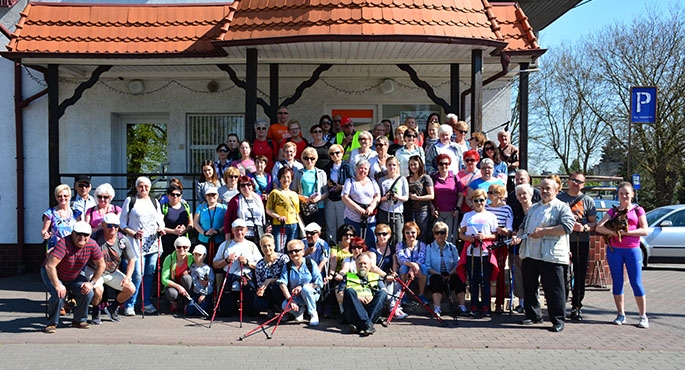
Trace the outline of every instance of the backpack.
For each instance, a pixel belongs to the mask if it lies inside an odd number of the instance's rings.
[[[127,224],[129,223],[131,210],[134,206],[137,199],[137,197],[135,194],[129,196],[130,201],[128,207],[127,220]],[[155,210],[159,210],[160,206],[159,201],[155,198],[149,198],[153,200],[152,201],[155,208]]]
[[[310,274],[313,278],[313,269],[312,264],[315,262],[309,257],[305,257],[305,264],[307,267]],[[289,272],[293,265],[292,261],[289,260],[286,264],[286,267]]]

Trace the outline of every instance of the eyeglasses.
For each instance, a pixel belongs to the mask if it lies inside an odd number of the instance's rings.
[[[495,191],[488,191],[487,194],[490,195],[498,195],[499,193]]]
[[[570,179],[568,180],[574,183],[579,185],[584,183],[584,181],[577,179]]]
[[[404,138],[415,138],[418,136],[414,135],[404,135]]]
[[[359,245],[354,245],[350,246],[350,249],[363,249],[363,246]]]
[[[386,236],[390,233],[386,232],[379,232],[374,235],[378,236]]]
[[[344,237],[354,237],[354,234],[352,233],[347,233],[342,236]]]
[[[78,237],[83,238],[88,237],[91,235],[87,233],[83,233],[75,232],[75,235]]]
[[[494,150],[494,147],[484,147],[484,149],[485,151]]]
[[[170,193],[169,196],[172,197],[180,197],[183,195],[180,193]]]
[[[226,153],[229,151],[225,149],[221,149],[220,151],[219,149],[219,153]]]
[[[447,231],[445,230],[440,230],[432,232],[436,235],[446,235],[447,233]]]
[[[451,164],[448,162],[442,162],[438,164],[441,166],[448,166]]]
[[[473,202],[476,203],[485,203],[486,200],[482,198],[476,198],[478,199],[474,199]]]
[[[465,134],[469,131],[465,130],[457,130],[457,132],[464,134]]]
[[[329,121],[324,121],[320,123],[323,125],[329,125],[332,123]]]
[[[292,250],[288,250],[287,253],[290,254],[296,254],[304,250],[302,249],[294,249]]]
[[[466,158],[468,159],[464,159],[464,162],[475,162],[475,159],[471,158]]]
[[[240,177],[237,175],[229,175],[228,178],[236,179]]]
[[[111,229],[115,228],[119,228],[121,226],[117,224],[107,224],[107,228]]]
[[[105,195],[97,195],[97,198],[100,199],[106,200],[110,198],[109,196]]]
[[[286,112],[279,112],[276,114],[281,115],[287,115],[290,113]]]
[[[252,183],[242,183],[238,185],[241,187],[249,187],[253,185]]]
[[[376,147],[382,147],[387,145],[384,143],[378,142],[376,143],[375,144]]]
[[[493,167],[489,166],[481,166],[481,170],[487,170],[492,171],[493,169]]]
[[[415,235],[416,233],[416,231],[408,231],[403,233],[406,235]]]
[[[81,188],[91,187],[90,186],[90,184],[88,183],[79,183],[77,186]]]
[[[267,128],[265,127],[261,127],[261,126],[259,127],[255,127],[255,129],[260,131],[263,130],[267,130]]]
[[[308,161],[314,161],[317,159],[314,157],[303,157],[303,160]]]
[[[57,198],[60,199],[66,199],[70,198],[70,195],[58,195]]]
[[[191,247],[189,246],[176,246],[176,249],[183,249],[187,250]]]
[[[323,132],[323,130],[320,130],[316,129],[318,130],[314,130],[313,129],[312,134],[322,134]]]
[[[343,152],[337,151],[333,152],[328,153],[331,155],[339,155]]]
[[[312,236],[316,234],[318,234],[318,232],[312,231],[307,231],[304,233],[308,236]]]

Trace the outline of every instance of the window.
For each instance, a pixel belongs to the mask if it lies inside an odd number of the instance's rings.
[[[229,134],[236,133],[241,139],[244,135],[244,116],[240,114],[189,114],[187,117],[187,168],[190,173],[200,173],[199,164],[205,159],[210,159],[214,161],[217,159],[215,150],[218,144],[225,142]]]

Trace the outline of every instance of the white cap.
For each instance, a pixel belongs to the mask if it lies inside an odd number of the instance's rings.
[[[73,232],[78,233],[87,234],[91,235],[92,231],[91,225],[84,221],[79,221],[75,223],[73,228]]]
[[[215,187],[208,187],[205,191],[205,195],[210,194],[218,194],[218,189]]]
[[[108,213],[103,216],[103,221],[105,224],[109,224],[120,225],[120,220],[119,216],[113,213]]]
[[[205,246],[201,244],[199,244],[195,246],[192,253],[196,253],[206,255],[207,251]]]
[[[179,236],[174,242],[174,247],[185,246],[189,247],[191,246],[191,242],[190,239],[184,236]]]
[[[321,228],[317,223],[313,222],[307,225],[306,226],[304,230],[307,232],[315,232],[319,233],[321,232]]]
[[[242,219],[237,219],[231,224],[232,228],[241,227],[247,227],[247,226],[246,222]]]

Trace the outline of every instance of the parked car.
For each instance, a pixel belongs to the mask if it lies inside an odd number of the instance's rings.
[[[618,207],[619,203],[620,202],[616,200],[600,199],[594,199],[595,207],[597,211],[597,215],[596,216],[598,222],[603,218],[605,213],[614,206]]]
[[[649,233],[646,237],[641,237],[641,247],[643,251],[643,266],[647,266],[648,263],[659,262],[681,263],[685,261],[685,205],[672,205],[657,208],[645,213],[649,227]]]

